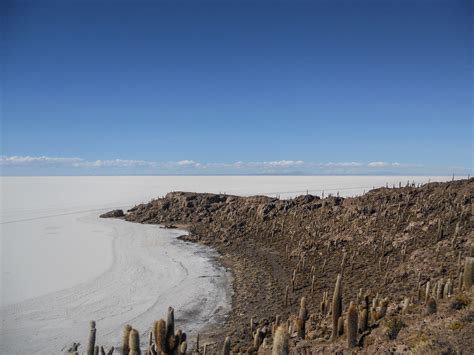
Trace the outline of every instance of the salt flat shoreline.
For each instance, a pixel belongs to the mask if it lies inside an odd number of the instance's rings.
[[[229,280],[224,270],[215,263],[215,253],[208,248],[183,242],[175,238],[187,232],[178,229],[168,230],[155,226],[138,225],[117,220],[94,220],[89,216],[88,222],[106,224],[113,230],[112,250],[113,254],[112,263],[108,269],[95,278],[66,289],[3,307],[1,311],[2,319],[2,326],[0,352],[11,354],[28,352],[42,354],[58,353],[67,349],[74,342],[79,342],[85,346],[87,338],[87,326],[90,320],[95,320],[98,328],[98,338],[103,344],[119,346],[118,340],[124,325],[130,323],[137,325],[142,332],[142,339],[145,340],[147,331],[155,319],[163,316],[170,304],[177,309],[177,324],[186,323],[189,335],[194,336],[204,325],[221,322],[230,307]],[[20,339],[26,339],[23,343]]]

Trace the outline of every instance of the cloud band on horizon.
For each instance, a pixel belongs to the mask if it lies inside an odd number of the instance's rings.
[[[164,175],[168,174],[201,175],[223,174],[228,175],[279,174],[286,175],[293,174],[297,175],[340,174],[356,175],[405,174],[419,175],[436,174],[470,174],[472,169],[461,167],[436,167],[405,163],[380,161],[364,162],[353,161],[347,162],[310,162],[299,160],[252,161],[248,162],[241,161],[231,162],[198,162],[190,159],[175,161],[157,161],[125,159],[95,160],[89,160],[77,157],[20,156],[0,156],[1,175],[121,175],[126,174],[141,175]]]

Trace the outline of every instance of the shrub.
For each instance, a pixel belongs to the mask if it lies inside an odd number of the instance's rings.
[[[460,329],[464,328],[465,324],[462,323],[458,321],[454,321],[456,322],[452,322],[448,327],[450,329],[454,331],[460,330]]]
[[[455,296],[451,303],[451,308],[455,310],[460,310],[466,307],[470,304],[470,300],[468,296],[465,294],[459,294]]]
[[[392,340],[396,339],[400,331],[405,325],[398,317],[394,317],[389,319],[388,319],[386,323],[386,330],[385,332],[389,339]]]

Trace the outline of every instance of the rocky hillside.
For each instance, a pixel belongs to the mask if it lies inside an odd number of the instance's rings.
[[[289,344],[290,352],[301,353],[317,352],[410,353],[474,353],[472,292],[469,288],[472,278],[472,208],[474,179],[441,183],[432,183],[417,187],[410,185],[372,190],[360,197],[347,198],[306,195],[284,200],[262,196],[242,197],[219,194],[201,194],[185,192],[173,192],[149,203],[136,206],[127,212],[124,218],[129,221],[142,223],[185,226],[191,232],[182,239],[212,246],[222,254],[222,263],[234,273],[233,309],[224,327],[205,336],[210,345],[207,350],[220,350],[227,335],[233,352],[248,352],[271,353],[276,325],[281,325],[284,333],[280,338]],[[462,274],[465,263],[470,273]],[[335,287],[339,275],[339,288]]]

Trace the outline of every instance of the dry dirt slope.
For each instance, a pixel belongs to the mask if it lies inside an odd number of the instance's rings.
[[[233,309],[224,327],[205,335],[220,348],[225,337],[230,335],[233,351],[254,351],[255,332],[260,353],[270,352],[272,342],[271,325],[279,314],[282,324],[287,324],[291,333],[290,348],[292,352],[390,352],[405,352],[434,353],[438,352],[474,354],[472,293],[461,293],[459,282],[463,263],[471,251],[472,235],[472,199],[474,179],[441,183],[430,183],[420,187],[410,186],[375,189],[360,197],[343,199],[333,196],[322,198],[309,195],[283,200],[261,196],[247,197],[179,192],[170,193],[164,197],[132,208],[124,218],[132,222],[187,226],[191,234],[182,239],[214,246],[222,255],[222,261],[234,273],[234,290]],[[332,325],[331,316],[321,312],[320,304],[324,292],[328,292],[330,306],[336,278],[342,272],[342,318],[346,319],[350,300],[361,305],[363,296],[368,294],[370,306],[368,310],[370,318],[373,299],[382,307],[386,297],[388,303],[386,315],[380,320],[371,322],[368,331],[358,335],[359,346],[349,351],[347,345],[347,330],[334,341],[329,341]],[[456,296],[437,298],[438,312],[432,315],[424,315],[425,288],[429,281],[431,290],[450,282],[462,309],[456,311],[451,305]],[[295,333],[301,297],[305,297],[308,317],[305,321],[304,340]],[[400,325],[400,332],[391,340],[386,331],[392,324]],[[401,302],[409,296],[408,305],[401,314]]]

